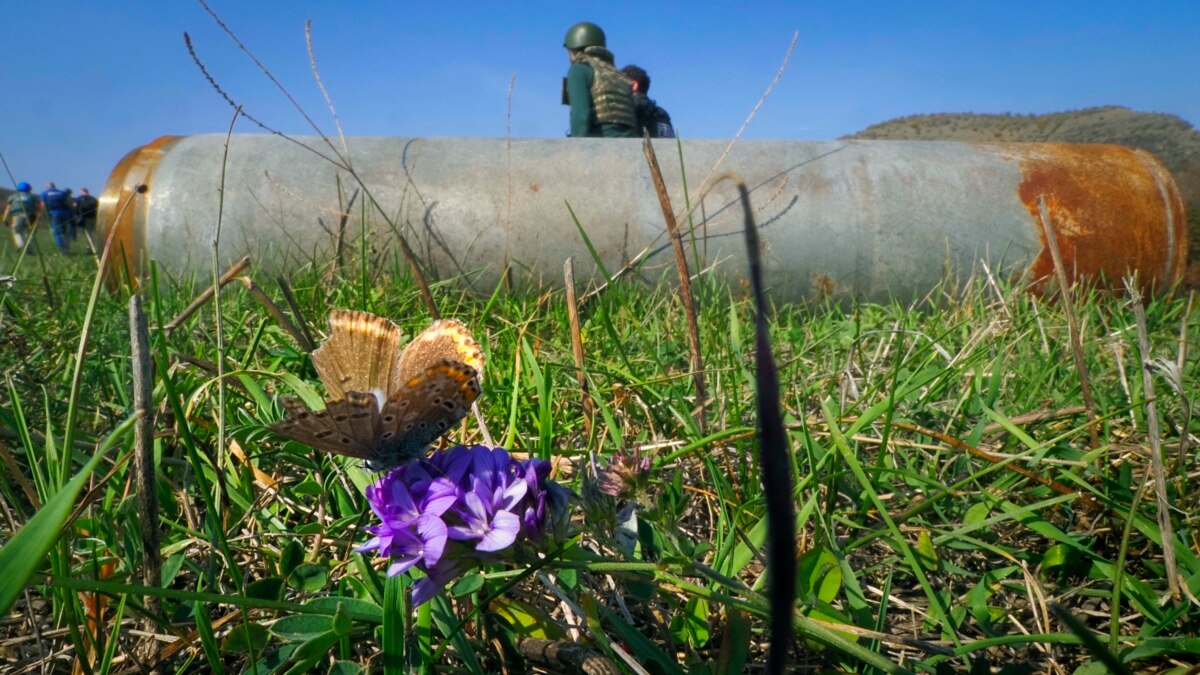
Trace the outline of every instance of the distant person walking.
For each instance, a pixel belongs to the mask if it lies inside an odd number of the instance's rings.
[[[27,236],[31,233],[33,226],[37,219],[40,204],[37,196],[32,194],[30,184],[22,181],[18,186],[18,191],[12,194],[7,198],[3,215],[0,220],[11,227],[13,239],[19,251],[26,246]],[[36,254],[36,249],[31,246],[29,251]],[[32,245],[32,237],[28,242]]]
[[[581,22],[568,29],[564,41],[571,64],[564,82],[564,103],[570,106],[570,137],[636,137],[636,115],[632,93],[627,79],[615,69],[613,55],[606,47],[606,38],[602,29],[594,23]]]
[[[621,73],[629,79],[634,98],[637,121],[637,135],[641,136],[648,131],[650,138],[675,138],[676,136],[669,113],[648,96],[650,85],[650,78],[647,72],[640,67],[630,64],[621,69]]]
[[[82,231],[88,242],[89,248],[94,256],[97,251],[93,236],[98,210],[98,200],[90,194],[89,189],[85,187],[80,189],[80,195],[75,199],[76,215],[75,222],[77,231]]]
[[[48,182],[41,196],[44,208],[49,217],[52,234],[56,245],[60,251],[65,255],[69,254],[69,244],[72,213],[72,207],[69,194],[63,190],[58,189],[53,182]]]

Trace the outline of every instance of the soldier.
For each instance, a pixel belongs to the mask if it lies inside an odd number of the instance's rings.
[[[613,55],[606,47],[606,38],[602,29],[594,23],[582,22],[571,27],[566,34],[563,45],[568,51],[571,64],[564,82],[564,103],[570,106],[570,137],[636,137],[637,120],[632,93],[627,78],[615,69]]]

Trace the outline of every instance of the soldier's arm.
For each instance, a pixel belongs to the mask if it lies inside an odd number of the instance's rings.
[[[567,84],[567,92],[570,104],[570,137],[587,137],[589,131],[592,105],[590,88],[592,79],[594,75],[590,67],[582,64],[573,64],[568,71]]]

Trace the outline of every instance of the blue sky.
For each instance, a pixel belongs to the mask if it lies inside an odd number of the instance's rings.
[[[568,113],[560,103],[560,83],[568,65],[561,43],[567,26],[584,19],[602,25],[619,64],[636,63],[651,72],[651,96],[669,110],[682,137],[732,138],[775,75],[795,31],[800,37],[784,76],[745,134],[744,138],[828,140],[896,116],[934,112],[1042,113],[1109,104],[1175,114],[1200,125],[1200,0],[1129,2],[1106,1],[808,2],[415,3],[210,0],[212,7],[328,133],[335,127],[311,74],[304,36],[305,20],[312,19],[317,62],[346,132],[352,135],[505,136],[563,137]],[[205,81],[184,46],[183,32],[190,33],[201,59],[221,85],[254,116],[287,133],[309,133],[311,128],[197,3],[186,0],[57,0],[49,10],[13,0],[0,0],[0,10],[8,19],[0,49],[0,149],[16,180],[101,190],[112,168],[126,152],[163,134],[225,132],[232,111]],[[253,132],[256,128],[242,120],[236,131]]]

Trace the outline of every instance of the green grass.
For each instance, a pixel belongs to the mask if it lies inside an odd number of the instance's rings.
[[[707,435],[696,428],[686,315],[671,293],[621,280],[582,308],[582,333],[595,423],[589,427],[575,371],[563,292],[472,297],[448,282],[433,287],[442,314],[465,320],[488,352],[481,409],[492,436],[517,452],[571,460],[560,479],[578,493],[587,457],[638,448],[654,457],[655,469],[641,497],[637,546],[624,554],[603,517],[588,522],[576,508],[577,537],[551,558],[471,573],[417,612],[408,605],[409,580],[384,578],[376,562],[353,552],[370,521],[361,488],[372,478],[348,460],[321,456],[264,428],[282,415],[277,396],[320,385],[306,354],[237,283],[222,293],[222,339],[211,302],[168,336],[160,329],[207,284],[175,285],[158,276],[144,290],[155,363],[157,485],[164,567],[160,583],[142,584],[144,561],[133,479],[127,297],[101,292],[88,322],[96,265],[86,254],[62,259],[42,240],[43,257],[16,261],[6,241],[0,271],[18,279],[0,298],[1,450],[8,463],[1,479],[2,669],[64,669],[77,658],[94,672],[129,672],[153,662],[168,671],[478,672],[523,671],[510,646],[521,637],[561,638],[575,625],[598,650],[623,649],[655,672],[719,672],[762,661],[765,648],[764,511],[756,465],[752,310],[741,292],[701,278],[699,322],[709,395]],[[1122,297],[1076,294],[1088,376],[1100,419],[1100,446],[1092,449],[1062,308],[1015,289],[979,285],[915,311],[901,304],[778,305],[770,321],[793,457],[799,564],[794,661],[800,671],[936,672],[1008,667],[1004,672],[1106,672],[1050,607],[1066,608],[1133,672],[1157,672],[1200,661],[1200,606],[1168,595],[1154,489],[1140,490],[1150,472],[1147,410],[1133,310]],[[1200,422],[1186,414],[1186,398],[1197,402],[1199,319],[1178,296],[1146,305],[1151,354],[1173,360],[1186,342],[1182,397],[1158,374],[1153,381],[1168,469],[1178,573],[1193,594],[1200,595],[1200,502],[1194,441],[1175,465],[1185,420],[1197,436]],[[404,269],[396,266],[370,285],[356,277],[329,282],[325,269],[300,270],[288,277],[311,329],[320,333],[330,308],[363,308],[391,318],[411,335],[428,324],[429,315]],[[273,276],[250,270],[259,285],[283,307]],[[480,442],[474,420],[452,442]]]

